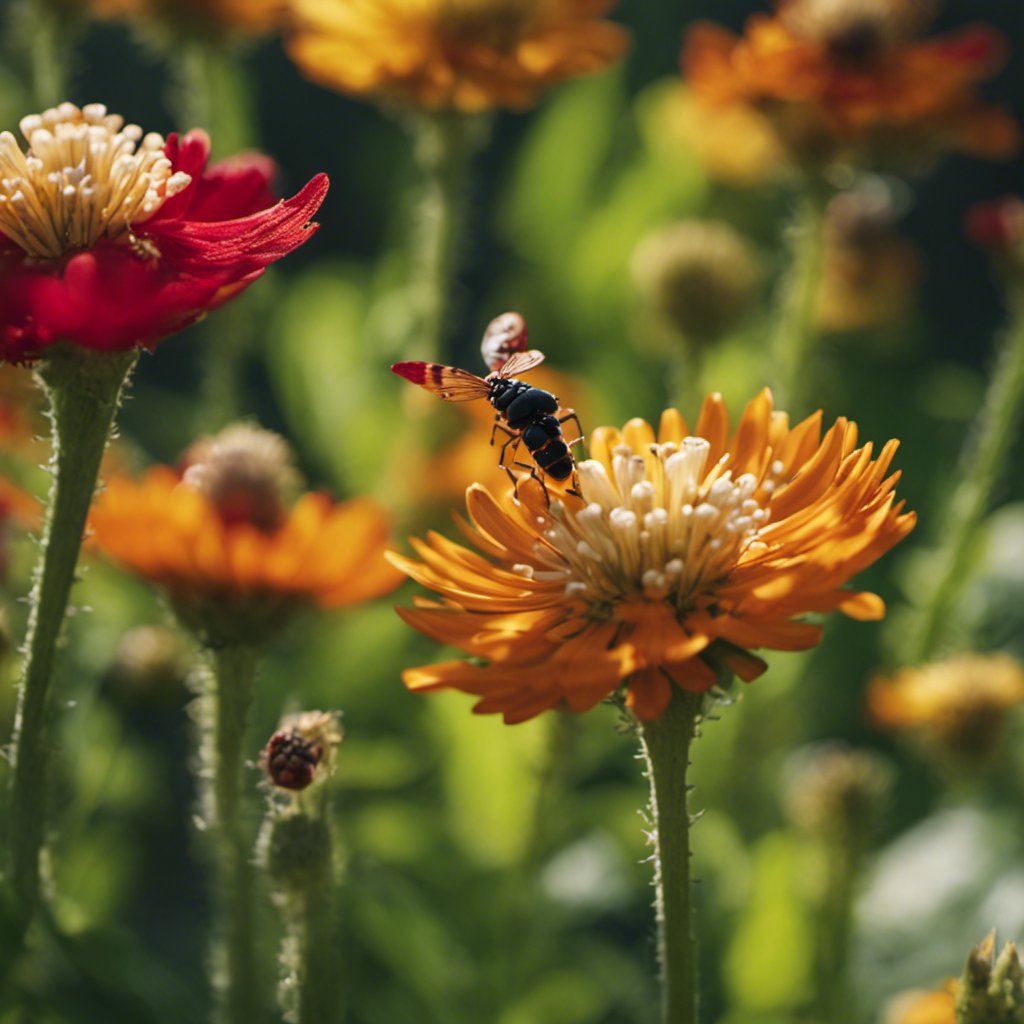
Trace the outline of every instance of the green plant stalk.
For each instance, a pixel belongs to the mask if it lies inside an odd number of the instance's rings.
[[[29,93],[34,109],[40,112],[58,105],[68,99],[66,90],[67,80],[74,55],[73,44],[81,20],[71,11],[58,11],[56,4],[45,0],[24,0],[18,5],[13,5],[10,13],[14,52],[25,53],[29,82]]]
[[[776,408],[784,409],[797,418],[812,412],[813,350],[817,334],[815,318],[822,276],[825,215],[831,192],[822,181],[808,178],[801,193],[793,222],[785,232],[790,262],[779,283],[775,301],[774,320],[769,351],[772,361],[771,374]]]
[[[854,889],[861,852],[852,842],[842,842],[832,839],[825,843],[826,871],[826,883],[821,905],[820,924],[816,953],[816,1006],[820,1019],[839,1024],[849,1020],[851,1008],[848,971]]]
[[[410,290],[414,314],[409,337],[402,357],[438,361],[442,360],[454,282],[463,248],[471,159],[485,142],[489,123],[480,117],[456,112],[419,113],[411,121],[415,157],[422,175],[422,196],[417,217]]]
[[[656,910],[663,1024],[696,1024],[698,996],[695,943],[693,931],[690,866],[688,792],[687,778],[690,744],[696,732],[703,696],[676,688],[669,706],[657,720],[641,723],[640,737],[651,789],[650,812],[654,844]]]
[[[213,692],[205,695],[208,720],[203,722],[204,731],[201,753],[201,773],[207,784],[206,824],[211,836],[216,892],[212,969],[218,1024],[246,1024],[265,1019],[264,989],[257,962],[255,936],[255,869],[252,861],[253,831],[243,812],[242,784],[243,744],[256,673],[258,648],[242,644],[225,644],[207,651]]]
[[[295,990],[293,1024],[320,1024],[338,1019],[339,977],[334,926],[336,874],[332,863],[334,853],[328,848],[322,868],[302,891],[290,893],[287,898],[286,911],[287,930],[286,949],[291,948],[294,958]],[[299,795],[299,802],[309,814],[323,821],[330,837],[330,823],[327,816],[326,786],[317,785]]]
[[[993,489],[999,481],[1017,432],[1024,403],[1024,285],[1018,285],[1009,296],[1010,321],[983,405],[976,419],[961,459],[961,476],[947,507],[941,530],[942,543],[932,558],[936,567],[933,587],[925,603],[925,613],[917,641],[909,653],[913,662],[925,661],[937,654],[961,593],[978,528],[988,508]]]
[[[209,132],[213,158],[225,157],[257,147],[259,134],[253,98],[255,94],[239,51],[226,40],[206,37],[180,39],[169,55],[176,79],[170,89],[170,99],[180,131],[200,127]],[[258,318],[256,306],[259,298],[254,290],[248,290],[223,307],[210,313],[203,325],[201,397],[194,426],[197,433],[214,432],[244,413],[244,379],[247,353],[251,352]]]
[[[38,902],[40,882],[40,857],[45,835],[51,744],[52,689],[57,642],[66,611],[89,508],[95,491],[100,464],[124,385],[138,352],[101,353],[70,346],[55,347],[37,366],[36,374],[49,400],[52,426],[53,478],[32,594],[12,745],[11,823],[11,877],[26,926]]]

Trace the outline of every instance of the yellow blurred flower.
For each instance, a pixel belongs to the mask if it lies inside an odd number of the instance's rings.
[[[914,732],[952,754],[974,760],[985,760],[997,747],[1008,712],[1024,702],[1024,668],[1008,654],[1000,652],[989,654],[959,654],[944,661],[902,670],[890,678],[877,677],[870,683],[867,696],[868,711],[875,723],[884,728]]]
[[[298,28],[287,43],[287,52],[308,77],[325,86],[356,95],[399,101],[431,110],[454,109],[468,112],[497,107],[522,108],[533,103],[541,91],[563,80],[604,70],[624,51],[627,40],[623,29],[598,17],[610,7],[612,0],[291,0]]]
[[[881,1020],[881,1024],[956,1024],[955,1007],[956,981],[951,980],[940,990],[915,990],[906,992],[894,998],[886,1008]]]
[[[464,530],[484,557],[435,534],[412,542],[421,561],[389,555],[412,578],[441,594],[441,602],[422,600],[398,613],[415,629],[489,663],[484,667],[457,661],[407,670],[402,678],[413,691],[452,688],[478,695],[477,712],[500,712],[510,724],[559,706],[582,713],[626,685],[628,705],[644,721],[660,716],[676,687],[698,692],[709,690],[725,668],[750,681],[768,667],[748,649],[804,650],[820,642],[822,626],[798,620],[801,615],[839,610],[860,620],[881,618],[885,607],[877,596],[840,587],[906,535],[915,522],[891,493],[899,474],[885,476],[897,444],[891,441],[874,460],[870,445],[856,448],[856,426],[842,419],[820,438],[820,412],[790,429],[786,414],[774,412],[767,390],[749,404],[732,436],[721,396],[706,398],[693,434],[675,410],[665,411],[658,434],[643,420],[631,420],[622,430],[600,427],[590,438],[591,459],[578,464],[581,500],[552,489],[550,504],[535,480],[521,481],[518,504],[509,490],[499,499],[477,484],[466,491],[470,523]]]
[[[163,465],[149,470],[140,482],[120,477],[110,479],[89,516],[93,543],[109,557],[141,577],[165,588],[184,622],[203,631],[240,632],[248,640],[286,620],[293,609],[307,604],[328,608],[354,604],[387,593],[398,585],[402,576],[383,558],[388,539],[388,519],[381,508],[366,498],[336,504],[321,493],[304,493],[291,509],[276,505],[265,480],[254,481],[248,454],[229,468],[235,479],[231,486],[196,471],[216,460],[194,461],[184,474]]]
[[[957,150],[988,158],[1007,159],[1019,149],[1020,128],[1008,113],[983,103],[976,93],[974,84],[991,76],[1003,61],[1003,45],[996,33],[982,25],[948,36],[919,42],[913,37],[925,19],[927,5],[908,0],[782,0],[775,17],[752,15],[741,39],[719,26],[701,22],[689,31],[683,54],[683,73],[694,95],[713,112],[739,107],[765,116],[783,145],[801,163],[815,164],[837,158],[908,160],[918,164],[945,150]]]

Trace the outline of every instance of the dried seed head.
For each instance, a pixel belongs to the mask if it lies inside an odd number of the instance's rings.
[[[639,288],[654,308],[690,342],[699,345],[710,344],[737,326],[753,304],[758,286],[759,272],[749,244],[724,222],[694,220],[677,223],[642,240],[633,256],[633,272]]]
[[[222,519],[227,523],[246,522],[269,534],[278,529],[286,517],[286,506],[299,481],[289,446],[279,435],[245,423],[232,424],[214,437],[199,439],[186,453],[183,460],[187,467],[183,475],[183,483],[205,494],[216,507]]]

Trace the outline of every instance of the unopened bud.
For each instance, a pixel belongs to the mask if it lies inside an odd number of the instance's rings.
[[[997,957],[995,950],[995,935],[994,930],[978,945],[973,948],[968,958],[956,995],[956,1017],[958,1024],[1024,1024],[1024,971],[1014,944],[1008,943]]]
[[[342,738],[342,731],[336,715],[317,711],[310,711],[284,719],[260,756],[260,763],[270,783],[280,789],[299,791],[329,776],[334,768],[335,751]]]
[[[633,256],[633,272],[639,288],[653,307],[692,344],[704,345],[714,342],[738,325],[749,310],[756,296],[759,274],[749,245],[726,223],[707,221],[686,221],[668,227],[642,240]]]
[[[876,828],[882,804],[891,784],[891,772],[883,760],[871,752],[853,749],[839,742],[819,744],[799,752],[790,759],[786,771],[785,802],[790,819],[802,830],[862,848]]]
[[[286,503],[298,485],[298,475],[293,465],[291,449],[279,435],[246,423],[238,423],[227,427],[216,436],[201,439],[193,444],[184,455],[183,483],[203,493],[213,504],[226,523],[247,522],[268,534],[278,529],[286,517]]]

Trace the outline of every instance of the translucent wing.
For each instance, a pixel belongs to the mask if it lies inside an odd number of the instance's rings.
[[[500,369],[497,374],[502,377],[516,377],[540,364],[545,358],[544,353],[539,350],[529,350],[513,353]]]
[[[395,363],[391,368],[394,372],[407,380],[424,388],[446,401],[457,402],[468,401],[488,397],[491,388],[487,381],[467,371],[457,368],[435,363],[416,361]]]

